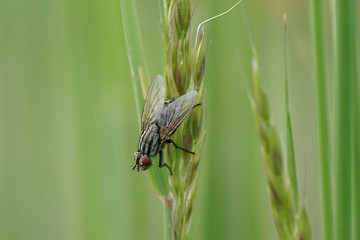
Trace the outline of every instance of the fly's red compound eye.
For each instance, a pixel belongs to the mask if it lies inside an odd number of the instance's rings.
[[[145,156],[142,158],[142,161],[143,165],[147,166],[145,167],[150,167],[152,165],[152,161],[149,157]]]

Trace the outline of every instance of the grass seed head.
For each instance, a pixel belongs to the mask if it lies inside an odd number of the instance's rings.
[[[206,41],[204,27],[202,27],[199,33],[196,44],[194,49],[193,58],[193,77],[196,89],[200,89],[202,85],[204,76],[205,75],[206,59],[206,48],[207,50]]]
[[[170,198],[172,203],[172,218],[171,216],[172,235],[174,239],[188,239],[195,195],[199,170],[200,161],[202,157],[203,148],[205,140],[205,116],[204,118],[206,104],[204,104],[203,85],[206,57],[206,41],[203,28],[197,45],[193,47],[190,44],[191,0],[164,0],[164,7],[162,23],[165,59],[165,64],[164,71],[166,86],[165,85],[167,98],[172,98],[180,96],[195,89],[198,94],[198,101],[203,104],[192,111],[178,128],[171,138],[178,145],[196,153],[192,154],[171,147],[167,147],[165,157],[166,161],[173,170],[174,175],[169,178]]]
[[[311,240],[311,230],[308,217],[305,208],[301,208],[299,212],[297,212],[295,204],[292,198],[292,192],[291,185],[288,184],[290,178],[284,170],[285,160],[281,147],[278,134],[270,119],[270,108],[267,95],[264,90],[259,68],[258,59],[255,49],[253,52],[252,67],[252,72],[254,91],[253,98],[249,95],[250,100],[254,112],[256,124],[260,138],[263,159],[267,181],[268,190],[270,197],[273,215],[273,217],[279,240]]]

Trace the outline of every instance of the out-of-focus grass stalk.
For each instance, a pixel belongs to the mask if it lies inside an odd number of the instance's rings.
[[[337,64],[337,104],[336,151],[336,168],[335,215],[334,221],[335,231],[335,239],[340,240],[347,240],[351,239],[352,227],[352,196],[351,192],[352,188],[351,179],[351,162],[352,157],[351,144],[351,95],[351,91],[352,83],[355,79],[353,74],[355,65],[352,55],[356,50],[352,32],[355,25],[355,0],[336,0],[336,12]]]
[[[171,199],[168,199],[168,201],[164,201],[164,220],[163,218],[164,224],[164,240],[168,240],[173,239],[173,234],[172,209],[173,208],[172,201]]]
[[[192,213],[199,170],[198,169],[202,155],[205,138],[205,112],[206,106],[203,95],[203,81],[205,72],[206,54],[206,41],[203,28],[200,32],[194,47],[191,47],[191,30],[190,26],[191,18],[191,0],[163,0],[163,6],[162,19],[163,45],[165,57],[164,75],[166,84],[165,89],[167,98],[172,98],[180,96],[195,89],[198,93],[198,101],[203,105],[193,110],[188,117],[171,138],[180,146],[195,152],[195,156],[177,149],[171,146],[167,147],[165,159],[171,168],[173,169],[174,175],[170,177],[169,185],[170,189],[169,205],[172,209],[171,223],[167,223],[168,226],[172,225],[172,232],[170,236],[173,239],[188,239],[191,222]]]
[[[360,64],[358,60],[359,56],[358,45],[359,40],[358,23],[358,19],[356,15],[356,10],[352,11],[354,21],[351,22],[352,28],[351,35],[351,44],[353,44],[354,50],[352,53],[351,62],[353,64],[352,71],[352,84],[351,88],[352,92],[352,131],[352,192],[353,190],[352,199],[353,215],[352,221],[353,233],[352,240],[359,240],[360,238],[360,175],[360,109],[360,100],[359,77],[356,65]],[[358,5],[353,2],[353,8],[357,9]]]
[[[287,153],[288,171],[290,183],[290,191],[292,191],[293,199],[297,213],[299,210],[299,197],[297,181],[296,165],[295,158],[294,144],[292,130],[291,118],[290,114],[289,99],[289,88],[288,65],[288,57],[287,34],[287,17],[284,13],[284,52],[285,74],[285,99],[286,117],[287,139]]]
[[[352,98],[353,96],[352,105],[352,135],[353,158],[352,167],[352,171],[353,177],[352,182],[353,186],[352,191],[353,189],[353,225],[352,223],[353,231],[353,240],[359,240],[360,238],[360,178],[360,129],[360,108],[359,97],[360,93],[359,88],[359,83],[357,82],[357,78],[355,78],[354,85],[352,88]]]
[[[289,190],[292,194],[293,198],[293,204],[296,212],[295,221],[294,236],[293,234],[294,239],[304,240],[307,239],[312,239],[312,232],[310,223],[308,215],[305,206],[300,206],[299,194],[298,189],[296,169],[295,149],[294,144],[292,129],[290,109],[289,104],[289,82],[288,65],[289,63],[288,56],[287,23],[287,16],[288,15],[284,14],[284,42],[285,50],[284,48],[285,76],[285,102],[286,108],[287,142],[287,156],[288,174],[290,182]]]
[[[298,192],[296,181],[296,175],[295,156],[293,148],[292,134],[288,106],[288,97],[286,97],[287,115],[287,127],[288,145],[288,151],[290,150],[287,161],[291,165],[288,172],[284,169],[286,160],[284,160],[279,138],[275,128],[271,122],[270,109],[267,95],[264,90],[259,67],[258,55],[253,42],[244,12],[243,12],[245,24],[248,29],[248,36],[252,49],[252,79],[254,90],[254,94],[248,93],[250,102],[254,111],[256,123],[260,139],[268,189],[272,207],[273,216],[278,237],[281,240],[308,240],[312,239],[312,231],[305,206],[297,206],[298,202]],[[287,59],[287,53],[285,53],[285,59]]]
[[[124,29],[126,43],[128,54],[129,61],[131,72],[132,82],[134,89],[136,103],[139,121],[141,121],[141,117],[142,109],[147,90],[150,84],[150,79],[148,75],[147,66],[145,59],[142,43],[140,30],[135,7],[135,2],[126,0],[120,0],[122,17]]]
[[[124,0],[120,0],[121,7],[121,11],[124,28],[125,37],[132,79],[139,122],[139,126],[140,128],[141,116],[145,97],[150,83],[145,60],[141,39],[140,29],[137,17],[137,14],[134,1]],[[166,173],[159,168],[153,167],[148,171],[150,176],[151,181],[154,192],[157,193],[166,203],[168,195],[168,182]]]
[[[292,184],[288,185],[289,177],[284,169],[284,161],[279,139],[278,135],[274,127],[270,121],[270,112],[268,98],[263,88],[258,62],[257,52],[253,48],[252,70],[254,90],[254,94],[253,99],[250,95],[250,101],[255,114],[255,118],[260,138],[268,188],[270,196],[274,221],[278,236],[280,240],[298,240],[302,239],[307,240],[312,239],[311,229],[307,213],[305,207],[302,206],[297,209],[294,199],[299,194],[294,192],[298,189],[292,189]],[[287,133],[291,138],[291,132]]]
[[[323,0],[311,0],[312,16],[313,41],[314,47],[315,68],[316,88],[317,112],[318,143],[319,147],[318,151],[320,162],[321,197],[322,205],[321,203],[322,211],[322,239],[327,240],[333,240],[333,224],[331,184],[331,160],[329,152],[328,116],[327,95],[327,87],[326,83],[327,79],[326,75],[325,50],[326,45],[324,36],[325,32],[324,15],[324,7]]]

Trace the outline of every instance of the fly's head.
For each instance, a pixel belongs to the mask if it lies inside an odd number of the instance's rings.
[[[138,151],[134,153],[134,156],[135,164],[132,169],[134,170],[136,167],[138,172],[140,171],[138,170],[144,171],[148,169],[152,164],[153,163],[151,158],[148,156],[144,154],[139,151]]]

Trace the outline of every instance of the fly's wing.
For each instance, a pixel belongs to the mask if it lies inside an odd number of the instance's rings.
[[[165,91],[164,86],[164,80],[163,76],[159,75],[152,81],[152,82],[147,93],[147,94],[143,111],[142,118],[142,125],[141,132],[143,133],[146,128],[150,125],[152,121],[159,113],[158,109],[162,104],[164,100]]]
[[[160,140],[161,144],[173,133],[185,118],[190,112],[196,103],[197,95],[197,91],[192,91],[174,100],[170,100],[166,101],[157,122],[160,128]]]

